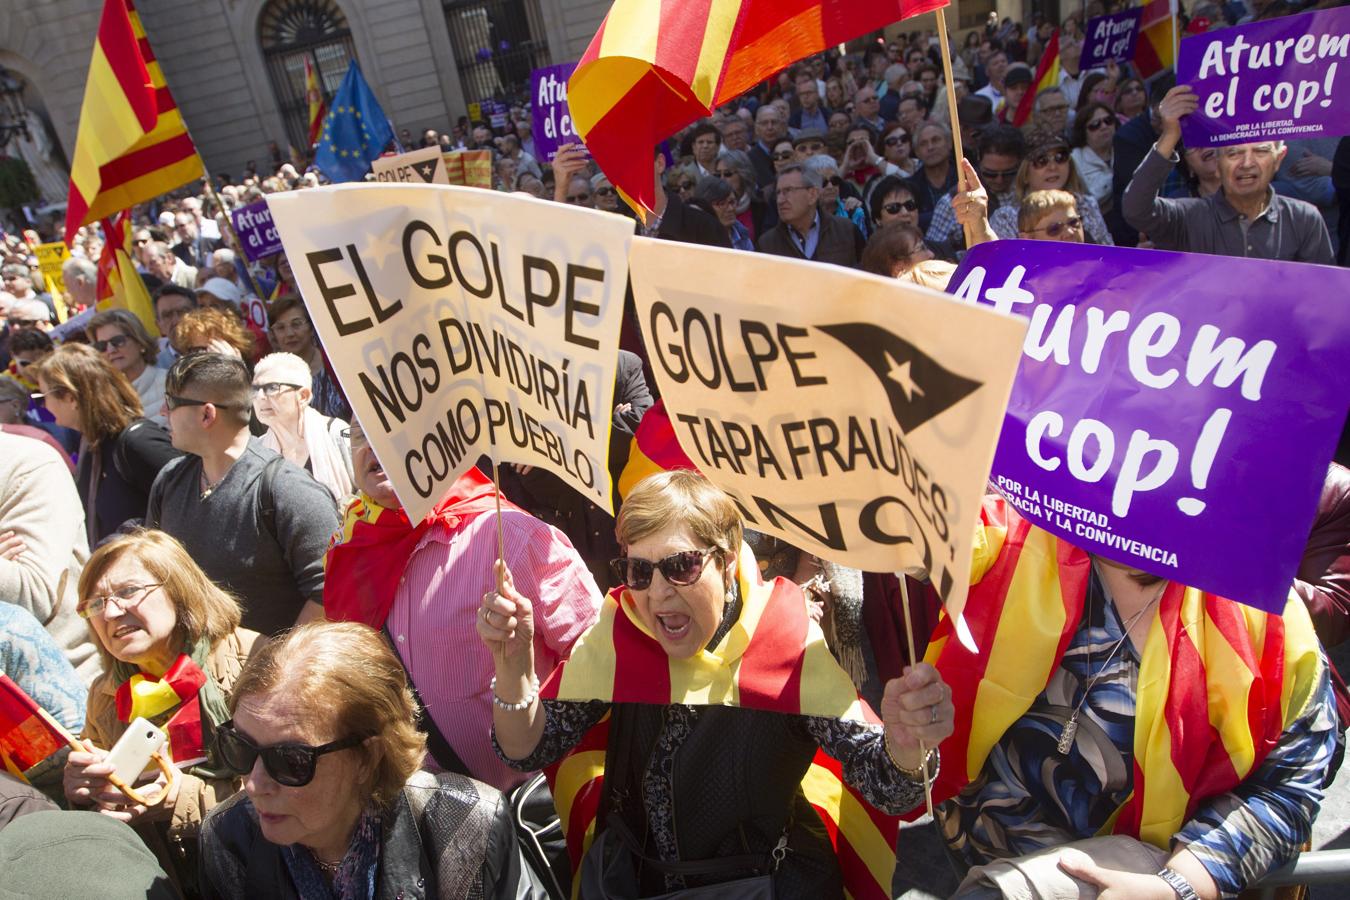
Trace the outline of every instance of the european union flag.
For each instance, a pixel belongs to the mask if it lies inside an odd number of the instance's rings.
[[[394,136],[393,128],[360,71],[358,63],[353,59],[341,85],[332,100],[332,106],[323,126],[316,148],[315,164],[333,183],[362,180],[370,170],[370,162],[379,156]]]

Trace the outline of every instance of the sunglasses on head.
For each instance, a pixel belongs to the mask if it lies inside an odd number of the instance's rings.
[[[129,339],[126,335],[117,335],[107,340],[102,340],[91,342],[94,349],[101,353],[105,352],[110,346],[114,349],[119,349],[127,343]]]
[[[655,562],[633,557],[621,557],[611,561],[611,568],[618,579],[629,588],[635,590],[644,590],[650,587],[654,572],[659,570],[668,583],[678,586],[694,585],[701,575],[709,555],[722,552],[717,546],[700,550],[680,551]]]
[[[265,771],[276,783],[289,787],[302,787],[312,782],[320,755],[359,746],[366,738],[355,736],[317,746],[312,746],[296,743],[281,743],[262,748],[237,730],[231,720],[219,725],[216,730],[216,746],[219,757],[226,767],[238,774],[245,775],[251,772],[258,758],[262,758]]]
[[[1103,127],[1115,125],[1115,119],[1108,117],[1102,117],[1085,123],[1088,131],[1095,132]]]
[[[1048,236],[1052,238],[1057,237],[1066,230],[1080,231],[1082,226],[1082,220],[1078,217],[1069,217],[1066,221],[1054,223],[1042,229],[1036,229],[1036,232],[1043,232]]]
[[[902,211],[915,212],[918,208],[917,202],[911,198],[911,200],[891,202],[884,205],[883,210],[890,215],[897,215]]]
[[[1035,157],[1032,161],[1033,168],[1040,169],[1044,168],[1052,163],[1057,164],[1063,164],[1069,160],[1069,154],[1067,150],[1060,149],[1051,153],[1041,154]]]

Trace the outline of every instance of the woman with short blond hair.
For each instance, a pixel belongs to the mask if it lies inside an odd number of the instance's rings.
[[[402,664],[378,632],[360,624],[318,622],[295,629],[262,648],[245,667],[229,700],[231,720],[221,726],[219,747],[223,760],[244,777],[244,791],[212,812],[202,829],[203,891],[209,898],[401,896],[416,885],[416,895],[446,900],[463,897],[516,898],[521,884],[520,858],[506,801],[495,789],[462,775],[420,772],[426,740],[416,727],[414,702]]]

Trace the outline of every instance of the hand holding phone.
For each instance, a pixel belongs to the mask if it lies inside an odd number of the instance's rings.
[[[149,764],[153,755],[168,741],[164,731],[142,717],[137,717],[129,726],[113,747],[104,762],[113,766],[113,775],[128,785],[134,785]]]

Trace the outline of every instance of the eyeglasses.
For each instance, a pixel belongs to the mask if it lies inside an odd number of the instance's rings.
[[[203,406],[210,405],[214,406],[219,409],[224,409],[233,408],[229,405],[207,400],[201,400],[183,397],[165,393],[165,406],[167,410],[171,411],[181,407]]]
[[[772,158],[775,161],[785,161],[793,159],[796,155],[794,151],[781,151],[773,153]]]
[[[616,189],[612,187],[601,187],[595,191],[597,196],[607,197],[610,196],[615,196],[617,193]]]
[[[1110,126],[1114,127],[1116,123],[1115,119],[1111,117],[1102,117],[1085,123],[1088,131],[1095,132],[1104,127]]]
[[[696,185],[694,181],[683,181],[678,184],[678,190],[681,192],[692,192]]]
[[[812,155],[820,153],[824,151],[825,147],[824,143],[817,141],[805,141],[797,144],[797,149],[806,154]]]
[[[654,572],[658,569],[668,583],[678,586],[688,586],[694,584],[700,577],[709,556],[723,551],[716,546],[700,550],[692,550],[675,553],[655,562],[633,557],[621,557],[611,561],[611,568],[618,579],[632,590],[645,590],[650,587]]]
[[[287,383],[271,382],[251,386],[251,396],[255,397],[261,394],[269,398],[273,398],[287,391],[301,389],[305,386]]]
[[[95,341],[91,343],[95,350],[101,353],[106,352],[109,347],[116,349],[121,349],[130,339],[125,335],[117,335],[107,340]]]
[[[902,211],[913,212],[918,209],[918,205],[916,201],[912,199],[910,200],[893,202],[885,204],[882,208],[884,212],[890,215],[898,215]]]
[[[891,146],[906,145],[910,143],[910,137],[906,134],[894,134],[885,138],[884,145],[889,147]]]
[[[582,193],[584,194],[572,195],[567,195],[565,199],[567,203],[574,204],[587,203],[591,198],[591,193]]]
[[[981,168],[980,173],[981,177],[989,181],[999,181],[1012,178],[1017,174],[1018,168],[1014,168],[1002,170],[994,170]]]
[[[822,179],[823,185],[832,186],[838,188],[842,187],[845,183],[843,178],[837,175]]]
[[[1081,231],[1082,225],[1082,220],[1078,217],[1069,217],[1063,222],[1056,222],[1044,228],[1033,229],[1032,233],[1044,232],[1048,236],[1052,238],[1057,237],[1066,230]]]
[[[84,619],[90,619],[103,614],[108,603],[115,603],[120,610],[125,612],[135,607],[146,598],[151,590],[162,587],[162,582],[139,585],[127,585],[105,596],[92,597],[84,604],[77,606],[77,614]]]
[[[239,732],[230,720],[219,725],[216,730],[216,746],[219,757],[226,767],[243,776],[251,772],[258,758],[262,758],[265,771],[276,783],[289,787],[302,787],[310,783],[314,777],[319,757],[332,752],[356,747],[365,741],[366,737],[354,736],[317,746],[294,743],[282,743],[261,747]]]
[[[1069,158],[1069,152],[1063,149],[1054,151],[1054,153],[1041,154],[1035,157],[1032,161],[1033,168],[1038,169],[1042,169],[1053,163],[1057,165],[1061,165],[1067,162]]]

